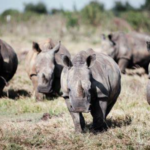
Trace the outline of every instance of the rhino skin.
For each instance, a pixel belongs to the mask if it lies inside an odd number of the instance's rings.
[[[149,80],[147,86],[147,92],[146,90],[147,96],[147,101],[150,106],[150,64],[149,62],[148,70],[148,74]],[[149,53],[150,51],[150,40],[148,40],[147,43],[147,49]]]
[[[112,58],[106,55],[101,53],[97,53],[91,49],[79,52],[72,60],[66,56],[62,56],[64,67],[61,76],[61,88],[63,93],[63,97],[66,103],[73,120],[76,132],[84,132],[85,123],[84,118],[82,114],[84,112],[86,113],[91,112],[93,119],[93,124],[94,130],[99,131],[103,130],[106,126],[105,122],[107,116],[116,102],[121,90],[121,74],[118,66]]]
[[[36,99],[36,101],[42,101],[44,97],[44,96],[49,97],[56,95],[58,95],[60,91],[60,77],[63,67],[61,57],[62,54],[64,54],[70,57],[70,55],[67,49],[60,43],[57,44],[56,42],[51,39],[48,39],[39,43],[33,42],[33,49],[28,52],[26,60],[26,70],[30,79],[31,79],[33,86],[33,93]]]
[[[0,96],[2,96],[2,93],[4,88],[7,84],[12,78],[16,72],[18,65],[18,59],[16,54],[12,47],[2,40],[0,38]]]
[[[148,73],[148,65],[150,61],[150,54],[147,50],[146,40],[150,40],[150,36],[147,36],[149,35],[133,32],[129,33],[119,32],[115,32],[113,33],[108,35],[108,37],[107,39],[104,35],[103,38],[101,48],[106,53],[114,59],[118,64],[122,73],[125,73],[125,69],[128,68],[144,67],[146,73]]]

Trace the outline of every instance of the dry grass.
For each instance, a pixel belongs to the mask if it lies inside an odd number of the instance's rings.
[[[92,121],[90,114],[84,114],[87,124],[86,133],[82,134],[78,134],[74,133],[74,128],[72,120],[67,109],[64,101],[61,97],[50,101],[45,100],[44,102],[36,103],[32,97],[31,98],[32,87],[31,83],[26,74],[24,67],[24,61],[21,61],[17,72],[15,76],[8,87],[5,88],[5,96],[0,101],[0,150],[29,150],[40,149],[44,150],[51,149],[65,150],[76,149],[84,150],[88,149],[97,150],[101,149],[126,150],[144,150],[150,150],[150,108],[146,101],[146,85],[148,80],[146,75],[141,77],[136,75],[132,76],[126,75],[122,76],[122,92],[115,106],[107,119],[107,123],[109,128],[106,132],[95,134],[89,131],[89,127]],[[12,45],[16,50],[18,55],[22,49],[30,49],[32,41],[43,39],[43,35],[41,38],[35,38],[35,36],[25,37],[18,37],[11,35],[13,36],[3,36],[2,38]],[[95,44],[91,41],[85,40],[77,42],[67,38],[62,40],[62,42],[73,54],[83,49],[90,47],[98,48],[99,44]],[[50,118],[46,121],[41,120],[41,118],[44,113],[50,113]],[[9,98],[6,98],[8,94]]]

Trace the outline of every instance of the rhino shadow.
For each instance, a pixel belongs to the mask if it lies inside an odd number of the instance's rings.
[[[52,101],[62,96],[62,92],[58,92],[60,93],[55,93],[47,94],[44,96],[44,100],[45,99],[49,101]]]
[[[121,118],[112,119],[112,118],[107,119],[107,123],[108,129],[111,128],[117,128],[117,127],[121,128],[121,127],[130,125],[132,123],[132,119],[131,116],[127,116],[123,119],[119,119]]]
[[[88,132],[91,132],[95,134],[96,134],[100,133],[105,132],[110,129],[120,128],[124,126],[128,126],[131,125],[132,121],[132,120],[131,116],[127,116],[123,119],[118,118],[114,119],[110,118],[106,119],[106,123],[103,128],[103,129],[95,131],[96,130],[94,130],[92,125],[94,124],[91,123],[86,125],[86,129],[90,131]]]
[[[9,88],[8,92],[4,91],[3,94],[4,97],[7,97],[14,100],[18,99],[20,97],[31,97],[31,93],[23,89],[18,90],[10,89]]]

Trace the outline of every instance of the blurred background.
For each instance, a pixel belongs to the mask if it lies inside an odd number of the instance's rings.
[[[7,0],[4,1],[0,0],[0,36],[4,38],[13,36],[15,38],[21,39],[21,43],[25,38],[31,45],[31,41],[45,38],[50,37],[56,39],[61,39],[65,40],[78,41],[88,41],[93,44],[99,43],[101,33],[108,33],[114,31],[121,30],[126,32],[131,31],[143,32],[148,34],[150,31],[150,0],[108,0],[93,0],[95,1],[87,0],[72,0],[74,1],[66,0],[55,0],[51,1],[47,0],[40,1],[34,0],[15,0],[11,1]]]

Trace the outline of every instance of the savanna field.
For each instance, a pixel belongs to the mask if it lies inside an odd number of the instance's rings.
[[[48,38],[52,38],[57,41],[60,40],[70,52],[73,55],[81,50],[85,50],[88,48],[92,48],[97,51],[99,51],[100,43],[100,33],[102,33],[101,29],[94,33],[92,29],[86,28],[84,33],[82,28],[80,28],[80,34],[78,34],[78,29],[67,30],[63,21],[61,18],[56,19],[55,17],[47,18],[46,19],[41,17],[41,21],[36,24],[33,18],[33,22],[21,23],[17,25],[13,23],[1,26],[0,38],[7,42],[14,48],[18,55],[19,63],[18,70],[13,78],[5,88],[3,96],[0,100],[0,150],[34,150],[38,149],[45,150],[88,150],[99,150],[103,149],[112,150],[150,150],[150,107],[147,103],[146,98],[146,87],[148,80],[148,76],[145,74],[139,75],[134,71],[128,70],[128,75],[122,75],[122,90],[117,102],[108,116],[107,121],[108,130],[106,132],[98,133],[94,133],[90,130],[92,125],[92,118],[90,114],[84,114],[86,122],[86,132],[82,134],[78,134],[74,132],[74,126],[70,115],[67,109],[64,99],[60,97],[54,98],[50,100],[45,100],[42,102],[36,102],[32,95],[32,85],[30,79],[29,79],[25,70],[25,52],[32,49],[32,41],[40,41]],[[129,73],[133,72],[132,77]],[[109,31],[105,31],[107,34]]]

